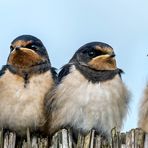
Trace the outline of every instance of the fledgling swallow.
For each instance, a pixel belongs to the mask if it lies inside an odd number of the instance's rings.
[[[46,94],[51,91],[55,84],[55,80],[56,74],[54,70],[51,66],[49,58],[46,49],[41,41],[37,38],[33,36],[29,35],[22,35],[13,40],[10,47],[10,53],[7,62],[7,64],[3,66],[2,70],[0,72],[0,127],[9,129],[16,132],[21,135],[25,135],[27,127],[32,131],[42,131],[43,128],[46,121],[45,115],[44,100]]]
[[[148,84],[145,89],[144,94],[141,100],[139,101],[141,101],[140,104],[139,117],[138,126],[143,129],[147,134],[148,132]]]
[[[87,44],[86,44],[78,49],[72,58],[69,63],[62,67],[62,68],[58,75],[58,84],[54,92],[46,98],[46,109],[49,115],[49,132],[51,135],[61,128],[71,127],[74,133],[79,133],[84,134],[88,133],[91,129],[95,129],[97,133],[98,133],[110,139],[110,133],[112,128],[117,127],[118,130],[120,130],[123,122],[123,120],[127,113],[128,109],[128,105],[130,97],[129,92],[126,87],[121,78],[122,70],[118,69],[116,65],[115,54],[112,47],[105,43],[97,42],[92,42]]]

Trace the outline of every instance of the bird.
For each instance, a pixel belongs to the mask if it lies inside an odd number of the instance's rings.
[[[147,83],[145,90],[144,90],[142,98],[140,100],[139,105],[140,103],[139,110],[138,123],[138,127],[142,129],[143,129],[144,132],[148,133],[148,123],[147,125],[148,121],[148,85]]]
[[[125,84],[121,78],[122,70],[117,67],[115,58],[115,54],[113,48],[109,45],[105,43],[101,42],[90,42],[80,47],[75,53],[68,63],[63,66],[60,71],[58,75],[57,86],[51,94],[47,95],[45,100],[45,104],[46,111],[48,115],[47,120],[49,120],[48,125],[48,131],[49,135],[52,135],[62,128],[70,128],[74,134],[75,138],[77,139],[78,134],[85,135],[93,129],[97,132],[96,133],[110,140],[111,135],[110,133],[112,128],[116,127],[119,131],[123,125],[123,121],[127,114],[128,113],[130,97],[130,92]]]
[[[29,128],[30,132],[43,132],[45,121],[46,123],[44,103],[45,95],[50,92],[53,88],[55,84],[56,78],[56,72],[55,68],[51,67],[50,60],[46,49],[41,40],[31,35],[20,35],[14,39],[11,43],[10,48],[10,52],[7,61],[6,65],[4,65],[0,71],[0,127],[11,130],[11,131],[15,131],[18,135],[23,136],[26,134],[26,130]]]

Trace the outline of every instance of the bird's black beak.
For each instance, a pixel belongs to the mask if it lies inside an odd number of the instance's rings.
[[[112,58],[116,56],[114,52],[113,51],[110,55],[111,58],[112,56]]]

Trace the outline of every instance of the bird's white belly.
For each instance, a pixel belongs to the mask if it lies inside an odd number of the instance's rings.
[[[99,130],[98,127],[101,128],[105,127],[104,129],[108,130],[116,126],[117,126],[119,129],[121,124],[120,113],[120,106],[118,106],[119,100],[115,100],[118,98],[112,97],[116,95],[116,94],[110,90],[104,87],[103,84],[94,84],[90,83],[92,84],[88,84],[88,86],[84,88],[81,88],[80,90],[83,95],[83,96],[76,92],[75,95],[78,96],[82,96],[77,98],[79,103],[77,105],[75,109],[77,111],[74,118],[76,119],[72,124],[78,128],[83,129],[87,131],[93,128],[97,128],[97,130]]]
[[[29,82],[26,86],[26,89],[24,86],[24,80],[20,77],[16,75],[11,74],[8,70],[5,74],[0,80],[0,126],[20,131],[28,127],[33,128],[33,129],[38,128],[44,124],[45,120],[43,109],[44,97],[48,90],[50,90],[51,86],[53,82],[52,83],[51,73],[47,72],[43,74],[34,76],[30,78]]]
[[[78,71],[74,71],[68,76],[64,79],[62,84],[58,86],[57,95],[60,99],[56,101],[61,107],[63,104],[63,108],[59,110],[58,114],[60,122],[64,125],[71,125],[77,129],[79,129],[85,132],[90,130],[90,129],[94,128],[98,131],[106,131],[107,133],[108,134],[112,128],[116,126],[119,130],[121,128],[123,117],[125,116],[127,109],[128,92],[119,76],[117,76],[113,79],[105,82],[95,83],[90,82],[83,77]],[[64,119],[61,119],[62,115]]]

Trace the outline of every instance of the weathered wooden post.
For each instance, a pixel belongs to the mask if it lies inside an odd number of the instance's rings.
[[[105,138],[95,133],[95,130],[93,130],[85,136],[79,135],[77,145],[72,139],[72,138],[70,130],[63,129],[57,132],[52,138],[52,140],[50,146],[49,145],[48,137],[43,138],[42,135],[36,136],[38,135],[31,135],[28,128],[26,134],[26,138],[22,139],[21,140],[17,138],[17,135],[13,132],[3,130],[0,130],[0,148],[50,148],[99,148],[148,148],[148,134],[146,134],[140,129],[133,129],[128,132],[124,133],[119,133],[116,129],[115,127],[111,132],[112,137],[110,141],[105,140]]]

